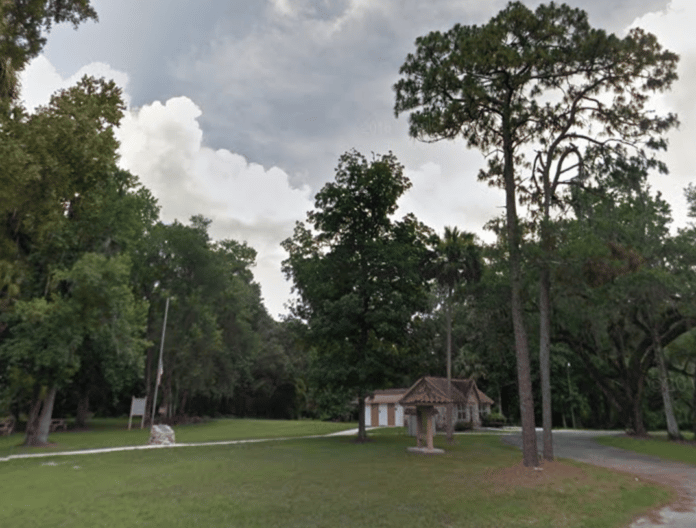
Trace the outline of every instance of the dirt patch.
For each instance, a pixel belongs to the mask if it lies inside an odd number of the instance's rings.
[[[539,467],[535,468],[526,467],[521,463],[512,466],[491,470],[488,475],[489,481],[496,487],[534,487],[554,483],[561,483],[568,480],[583,483],[587,483],[591,480],[582,469],[570,464],[556,461],[552,462],[543,462]]]
[[[643,518],[657,526],[663,526],[660,513],[667,505],[673,512],[687,512],[692,511],[694,504],[694,498],[693,494],[684,484],[686,476],[677,474],[661,475],[647,475],[643,473],[638,473],[625,469],[620,466],[615,466],[615,470],[620,473],[624,473],[638,481],[648,482],[666,487],[675,492],[666,502],[657,505],[643,515],[637,517],[634,521]]]
[[[647,472],[639,466],[634,465],[630,460],[617,459],[603,465],[607,467],[641,481],[653,483],[673,489],[676,493],[673,502],[668,503],[671,510],[678,512],[686,512],[693,511],[696,500],[696,491],[690,486],[693,476],[686,470],[678,469],[679,464],[672,465],[669,461],[665,462],[667,469],[661,471]],[[640,438],[647,443],[656,439],[650,435],[640,436],[626,434],[622,436],[633,438]],[[696,441],[684,440],[675,440],[674,443],[691,446],[696,446]],[[648,517],[652,519],[659,518],[657,513],[662,507],[657,507]]]
[[[546,487],[563,488],[565,484],[571,483],[575,486],[590,485],[594,487],[601,486],[593,477],[588,475],[583,469],[572,464],[556,461],[552,462],[542,461],[538,468],[525,467],[521,462],[515,465],[496,469],[489,472],[487,477],[493,488],[501,493],[512,487],[533,488],[542,488]],[[678,491],[677,502],[668,501],[673,511],[690,511],[693,506],[694,497],[683,484],[682,478],[679,474],[650,476],[638,475],[624,469],[617,472],[626,474],[631,480],[649,482],[669,487]],[[660,504],[641,516],[656,524],[660,524],[660,510],[667,504]]]

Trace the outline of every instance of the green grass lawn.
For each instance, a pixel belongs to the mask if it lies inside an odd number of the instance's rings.
[[[640,453],[680,462],[689,464],[696,465],[696,445],[688,443],[683,443],[668,441],[666,433],[654,433],[648,438],[639,438],[627,436],[602,436],[595,439],[598,443],[609,446],[634,451]],[[689,433],[685,433],[685,438],[692,439],[693,435]]]
[[[635,481],[632,477],[585,465],[556,462],[546,473],[520,468],[520,450],[502,444],[498,435],[457,435],[455,446],[446,446],[439,436],[435,444],[448,450],[444,456],[427,456],[408,454],[405,448],[415,443],[411,437],[392,433],[372,435],[373,441],[359,446],[346,437],[299,439],[252,444],[180,448],[16,460],[0,463],[0,526],[44,527],[194,527],[402,527],[582,527],[595,528],[627,526],[633,517],[672,497],[665,489]]]
[[[295,437],[326,434],[355,427],[355,423],[338,423],[307,420],[296,420],[218,419],[197,424],[174,426],[176,442],[181,443],[190,443],[259,438]],[[48,440],[54,445],[43,448],[28,448],[20,446],[24,439],[24,433],[17,433],[7,436],[0,436],[0,458],[13,454],[28,453],[43,451],[64,451],[147,444],[149,437],[149,428],[141,429],[135,427],[128,431],[127,419],[94,419],[89,422],[89,430],[51,433]]]

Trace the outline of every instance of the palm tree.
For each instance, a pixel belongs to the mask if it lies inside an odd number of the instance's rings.
[[[480,279],[482,266],[479,248],[476,244],[475,235],[468,232],[461,232],[455,227],[445,227],[443,238],[439,239],[436,244],[435,277],[441,293],[444,298],[444,308],[446,320],[447,344],[447,375],[448,395],[451,399],[452,357],[452,315],[453,303],[456,295],[463,285],[478,281]],[[453,420],[452,403],[447,406],[447,440],[451,443],[453,439]]]

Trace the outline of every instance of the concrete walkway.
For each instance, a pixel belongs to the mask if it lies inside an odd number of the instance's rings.
[[[617,435],[617,432],[599,431],[566,431],[554,431],[554,453],[556,457],[567,458],[632,474],[643,479],[669,485],[677,489],[680,496],[677,502],[662,509],[655,516],[638,519],[631,524],[629,528],[696,528],[696,466],[686,465],[599,444],[593,438],[604,435]],[[521,448],[521,436],[518,432],[502,437],[504,442]],[[537,429],[538,448],[540,452],[543,445],[541,430]]]
[[[122,451],[191,447],[225,445],[230,445],[279,441],[328,437],[341,436],[349,436],[357,434],[359,429],[355,428],[322,435],[314,435],[295,437],[282,437],[258,439],[248,439],[221,441],[190,443],[179,443],[164,445],[138,445],[91,449],[54,452],[25,453],[12,455],[5,457],[0,457],[0,462],[4,462],[17,459],[40,458],[44,458],[58,456],[63,456],[97,454]],[[375,429],[372,427],[367,427],[366,430]]]
[[[25,453],[12,455],[5,457],[0,457],[0,462],[4,462],[17,459],[40,458],[44,458],[58,456],[63,456],[97,454],[121,451],[125,451],[190,447],[243,444],[276,441],[286,441],[286,440],[315,438],[357,435],[358,428],[354,428],[323,435],[314,435],[298,437],[282,437],[259,439],[247,439],[223,441],[204,442],[192,443],[178,443],[166,445],[136,445],[105,448],[52,452]],[[367,427],[366,430],[371,430],[375,427]]]
[[[323,435],[326,436],[330,437],[337,436],[348,436],[357,435],[358,431],[358,428],[353,428],[355,429],[350,429],[327,434],[328,435]],[[376,429],[376,427],[368,427],[370,426],[366,427],[366,431],[370,431],[371,430]]]

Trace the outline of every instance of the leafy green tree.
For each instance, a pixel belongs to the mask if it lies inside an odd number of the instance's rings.
[[[647,163],[639,157],[597,167],[604,190],[600,193],[587,189],[575,189],[573,200],[576,220],[568,222],[560,233],[560,265],[557,276],[560,293],[556,298],[558,313],[555,326],[556,339],[565,343],[582,361],[588,371],[630,430],[644,435],[643,399],[648,372],[657,364],[665,413],[669,415],[668,386],[662,349],[690,328],[691,318],[677,301],[677,294],[694,281],[679,271],[680,249],[670,241],[668,226],[671,219],[669,207],[659,195],[653,196],[647,187]],[[674,437],[679,434],[674,421],[669,416],[670,429]]]
[[[540,365],[543,403],[544,453],[546,459],[552,459],[551,426],[550,356],[551,338],[551,284],[554,236],[552,218],[552,207],[561,208],[569,193],[561,193],[560,185],[584,185],[589,174],[586,168],[588,157],[613,155],[623,157],[630,153],[644,158],[650,167],[656,167],[666,173],[666,167],[656,157],[656,153],[666,148],[665,133],[678,122],[674,114],[660,115],[648,106],[650,94],[667,90],[676,78],[677,55],[663,50],[654,36],[636,29],[623,39],[590,28],[585,16],[576,27],[573,43],[585,46],[567,49],[565,66],[575,69],[573,75],[557,78],[553,84],[544,86],[543,94],[552,100],[533,113],[540,134],[534,147],[536,151],[532,168],[533,191],[530,203],[536,205],[533,211],[539,232],[541,251],[539,289],[540,333]]]
[[[108,257],[133,256],[135,249],[147,232],[153,227],[158,215],[156,202],[147,189],[140,186],[136,177],[125,171],[115,170],[109,177],[97,182],[87,195],[82,196],[71,205],[70,220],[64,227],[62,238],[69,243],[72,252],[77,255],[83,252],[90,252]],[[74,377],[71,387],[77,398],[76,426],[85,427],[89,410],[90,396],[98,394],[104,399],[115,398],[125,389],[133,387],[139,378],[142,370],[141,357],[118,354],[110,340],[95,336],[88,336],[79,351],[81,357],[80,368]],[[133,269],[128,258],[128,270]],[[137,349],[140,353],[142,347],[138,345]]]
[[[397,200],[411,185],[393,154],[376,157],[371,162],[354,150],[341,156],[334,181],[325,185],[315,198],[315,210],[308,213],[308,225],[298,222],[292,237],[282,243],[289,256],[282,266],[300,297],[292,308],[294,315],[308,324],[310,338],[318,354],[332,359],[334,387],[348,389],[359,400],[359,441],[366,440],[364,399],[369,391],[381,387],[398,375],[400,360],[415,313],[428,308],[424,265],[428,257],[426,245],[431,232],[410,215],[397,222],[391,219],[397,207]]]
[[[5,367],[18,369],[29,375],[28,382],[31,386],[32,393],[25,441],[26,445],[41,445],[46,443],[58,382],[73,375],[78,366],[75,352],[82,340],[81,332],[71,323],[74,313],[71,305],[61,299],[50,302],[42,298],[35,298],[28,301],[18,301],[15,306],[0,348],[0,355]]]
[[[696,377],[696,340],[696,332],[692,328],[664,348],[667,366],[672,376],[676,378],[677,382],[675,414],[681,414],[683,418],[678,422],[693,431],[694,427],[696,392],[694,388],[694,377]]]
[[[682,319],[681,314],[676,313],[674,298],[678,293],[678,287],[674,277],[664,269],[658,268],[647,270],[636,277],[634,286],[639,292],[636,296],[641,305],[636,311],[635,322],[651,338],[652,350],[657,366],[659,382],[667,428],[668,436],[671,440],[681,440],[682,436],[675,416],[666,358],[661,331],[661,327],[665,319]]]
[[[56,271],[51,278],[53,285],[49,298],[40,297],[16,302],[9,323],[8,334],[0,346],[0,353],[8,366],[18,368],[31,376],[34,391],[27,425],[25,445],[42,445],[47,442],[52,411],[57,389],[65,387],[84,362],[88,364],[100,363],[107,377],[116,378],[117,370],[125,364],[137,372],[144,344],[142,337],[146,304],[135,300],[129,283],[130,267],[127,257],[107,257],[92,253],[85,253],[70,269]]]
[[[169,225],[157,223],[136,249],[134,279],[139,294],[150,301],[147,336],[153,344],[147,351],[145,385],[150,410],[153,395],[166,297],[171,297],[165,342],[161,393],[168,420],[185,415],[192,401],[198,409],[204,401],[212,408],[239,396],[239,401],[232,406],[243,415],[255,411],[240,400],[247,398],[242,392],[253,392],[254,368],[264,345],[269,353],[277,348],[267,327],[273,324],[263,306],[259,286],[253,280],[251,269],[255,262],[256,252],[246,245],[232,240],[213,241],[208,234],[210,220],[195,215],[188,226],[176,221]]]
[[[76,85],[53,96],[49,104],[29,117],[17,106],[11,115],[2,117],[4,161],[0,174],[3,199],[0,203],[0,268],[4,271],[0,288],[4,318],[2,345],[12,364],[22,362],[19,351],[30,354],[31,342],[47,354],[35,352],[35,356],[54,358],[27,366],[30,372],[37,373],[30,416],[42,415],[38,422],[32,418],[26,440],[29,445],[46,441],[52,404],[58,386],[64,386],[79,365],[79,350],[89,332],[79,324],[69,325],[66,318],[81,309],[72,295],[71,281],[61,274],[76,272],[84,254],[95,251],[94,242],[99,236],[77,226],[88,217],[97,218],[93,197],[119,173],[116,167],[117,145],[113,132],[122,115],[124,106],[115,83],[85,77]],[[107,272],[108,264],[93,265],[95,276]],[[30,323],[45,327],[32,336],[28,330]],[[116,313],[118,319],[128,311],[124,304]],[[58,325],[62,326],[52,341],[49,337]],[[118,274],[109,273],[110,280],[117,281]]]
[[[533,12],[517,1],[510,4],[483,26],[455,26],[447,33],[433,32],[416,40],[417,54],[408,56],[400,71],[403,77],[396,85],[395,114],[409,111],[410,136],[432,141],[462,137],[469,147],[479,148],[488,155],[488,168],[480,173],[480,179],[503,188],[506,194],[506,223],[509,254],[512,312],[516,346],[523,433],[524,464],[528,466],[537,465],[536,444],[527,336],[522,314],[520,253],[521,233],[517,212],[518,191],[531,191],[522,180],[521,169],[528,166],[524,149],[539,149],[538,167],[541,173],[546,205],[552,201],[551,178],[553,167],[560,167],[553,177],[557,179],[569,169],[563,161],[578,152],[577,141],[604,144],[603,134],[624,139],[643,133],[643,123],[651,130],[663,131],[675,122],[674,116],[652,119],[643,110],[646,95],[642,92],[665,89],[676,77],[676,55],[662,51],[654,36],[635,29],[624,39],[590,28],[584,11],[557,4],[541,5]],[[544,457],[553,459],[550,423],[550,392],[548,382],[548,327],[546,312],[542,318],[542,392],[544,396]],[[665,141],[647,140],[649,147],[663,147]],[[542,296],[548,292],[546,275],[542,275]],[[605,92],[613,99],[610,105],[603,102]],[[538,104],[542,97],[552,101],[543,105]],[[591,122],[600,128],[594,132]]]
[[[672,261],[672,269],[680,275],[686,276],[681,278],[679,291],[674,297],[678,298],[679,304],[686,316],[696,319],[696,278],[694,274],[696,270],[696,186],[689,184],[685,190],[685,196],[687,201],[689,222],[686,227],[680,229],[674,240],[674,244],[678,249],[673,252],[677,258]],[[670,348],[675,348],[677,352],[675,356],[683,363],[688,363],[696,359],[694,340],[694,332],[692,331],[682,336],[679,343],[670,344]],[[696,385],[692,385],[693,389],[691,401],[691,429],[696,433]],[[692,376],[696,380],[696,368],[694,368]]]
[[[75,28],[81,23],[89,19],[97,20],[97,14],[91,6],[89,0],[4,0],[0,5],[0,104],[4,105],[18,97],[19,91],[17,73],[23,69],[29,61],[40,53],[46,42],[46,38],[43,34],[51,29],[52,25],[64,22],[71,22]]]
[[[113,82],[84,77],[77,85],[53,95],[50,104],[29,117],[18,108],[13,117],[4,121],[0,130],[3,159],[0,174],[2,181],[0,188],[0,262],[5,272],[0,286],[8,297],[10,292],[20,294],[20,281],[23,295],[43,295],[47,286],[46,278],[52,267],[70,265],[77,257],[74,241],[67,236],[66,226],[74,220],[81,203],[94,190],[105,185],[118,171],[116,164],[118,143],[112,130],[122,118],[124,107],[120,90]]]

